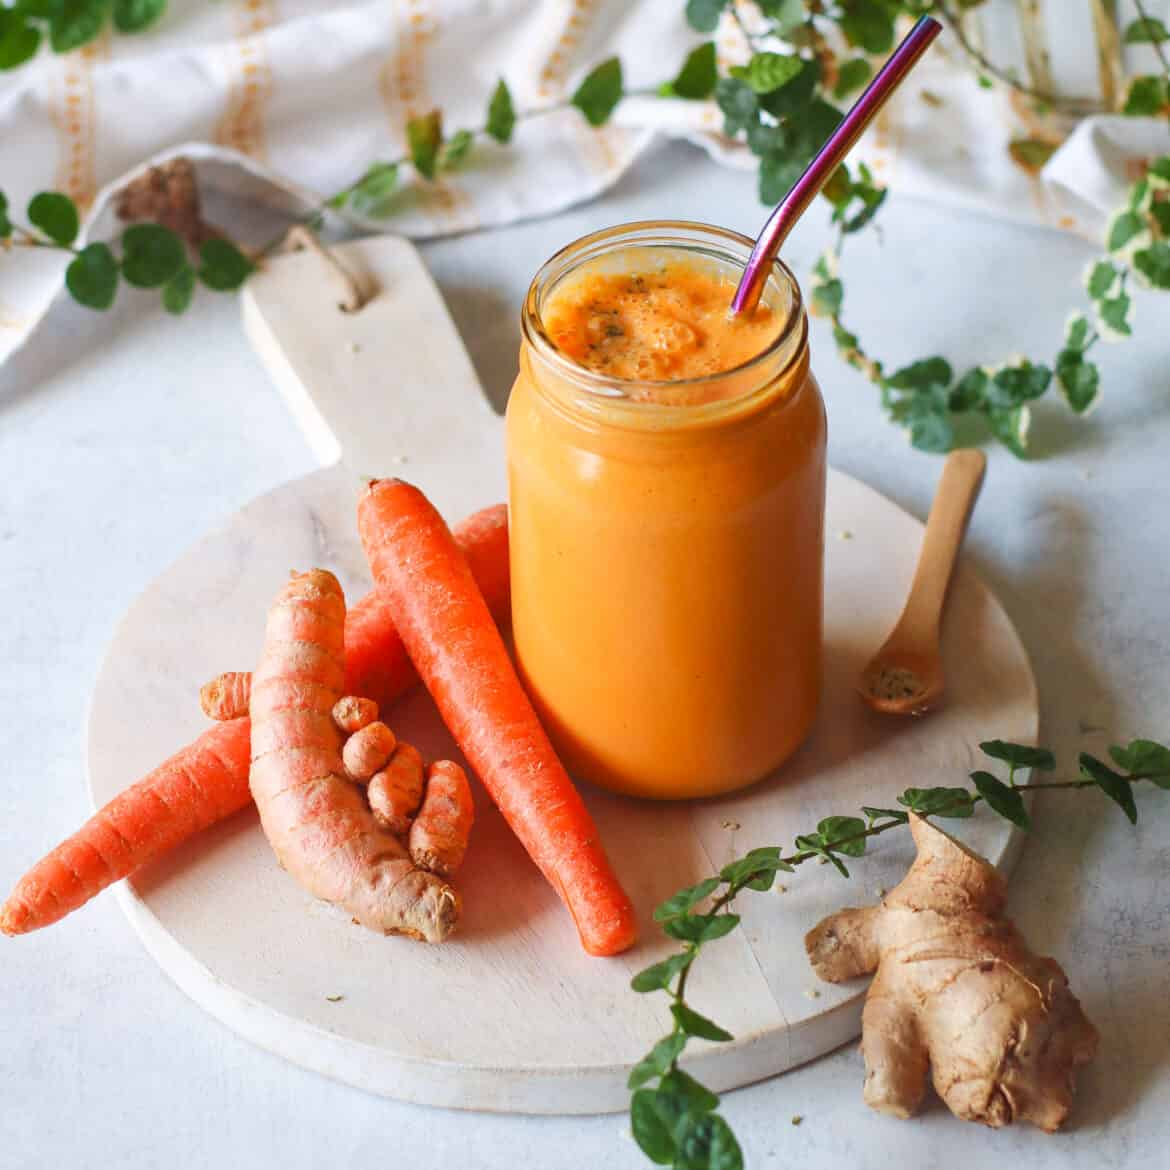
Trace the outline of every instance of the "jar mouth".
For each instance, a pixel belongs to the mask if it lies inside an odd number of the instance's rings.
[[[724,370],[683,378],[656,381],[616,376],[589,368],[572,359],[557,346],[544,327],[543,310],[548,297],[562,279],[592,261],[613,252],[659,249],[693,254],[742,271],[755,244],[749,237],[726,228],[690,221],[656,220],[619,224],[579,238],[555,253],[536,273],[527,292],[521,317],[522,336],[529,347],[556,370],[580,388],[600,397],[647,404],[644,391],[653,386],[656,401],[664,405],[680,393],[686,395],[758,372],[776,371],[778,358],[787,347],[795,357],[794,339],[802,333],[804,310],[799,284],[791,270],[780,259],[774,260],[763,295],[775,310],[779,309],[780,323],[774,338],[750,358]]]

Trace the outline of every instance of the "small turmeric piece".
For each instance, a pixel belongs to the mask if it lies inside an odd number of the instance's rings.
[[[376,821],[383,827],[401,838],[405,837],[410,827],[410,823],[422,800],[424,785],[424,768],[421,754],[409,743],[400,743],[386,766],[372,777],[367,788],[367,798]]]
[[[348,695],[340,699],[333,707],[332,714],[335,723],[342,732],[350,736],[378,720],[378,705],[373,700],[352,695]]]
[[[347,739],[342,750],[342,758],[347,774],[356,782],[365,783],[384,767],[394,753],[397,743],[394,733],[384,722],[373,722],[362,728]]]
[[[209,718],[216,721],[227,721],[248,715],[251,684],[251,672],[226,671],[202,686],[200,693],[200,703],[203,713]]]
[[[470,787],[463,769],[452,761],[442,760],[431,764],[427,772],[427,785],[421,808],[410,829],[408,843],[411,858],[417,866],[443,876],[448,876],[458,869],[463,860],[474,818],[474,807]]]

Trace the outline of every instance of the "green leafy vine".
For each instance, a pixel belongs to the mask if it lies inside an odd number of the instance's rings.
[[[1038,791],[1096,789],[1107,795],[1134,824],[1138,814],[1132,786],[1142,781],[1170,791],[1170,748],[1151,740],[1139,739],[1108,749],[1114,767],[1087,753],[1080,753],[1078,779],[1018,782],[1017,776],[1023,769],[1051,773],[1057,763],[1049,750],[992,739],[979,745],[986,756],[1007,766],[1006,781],[983,769],[970,773],[971,787],[908,788],[896,798],[896,807],[862,807],[862,816],[836,815],[822,819],[814,831],[797,836],[789,852],[779,845],[756,848],[722,868],[719,873],[674,894],[653,911],[665,934],[681,943],[679,951],[635,974],[630,984],[635,993],[666,993],[673,1026],[634,1067],[629,1076],[631,1129],[635,1140],[651,1162],[681,1170],[743,1170],[743,1153],[733,1130],[717,1111],[721,1099],[680,1067],[679,1061],[693,1038],[719,1043],[734,1039],[730,1032],[695,1008],[687,996],[688,979],[705,946],[732,933],[742,921],[734,911],[735,898],[746,891],[769,891],[778,876],[816,858],[831,864],[842,877],[850,877],[846,862],[863,856],[870,838],[907,826],[910,812],[926,817],[969,818],[980,802],[1024,831],[1031,827],[1024,795]]]
[[[617,57],[598,64],[563,103],[518,111],[504,79],[490,96],[483,125],[447,130],[440,110],[429,111],[407,123],[405,152],[370,164],[361,175],[313,208],[303,221],[314,226],[331,212],[357,226],[393,216],[398,207],[405,166],[424,184],[468,163],[481,140],[509,144],[521,123],[573,107],[592,126],[604,125],[624,98],[637,95],[669,100],[714,101],[723,116],[725,136],[743,141],[758,159],[758,193],[765,204],[776,204],[839,121],[843,105],[872,78],[874,61],[894,47],[898,19],[931,12],[948,25],[986,83],[1008,85],[1041,107],[1059,100],[1025,85],[976,50],[964,32],[963,14],[985,0],[758,0],[754,7],[723,0],[686,0],[685,17],[696,31],[709,35],[725,18],[734,21],[751,51],[747,62],[720,72],[713,41],[693,48],[674,77],[652,88],[628,89]],[[918,449],[942,453],[956,444],[959,419],[974,419],[1018,457],[1028,454],[1032,404],[1056,386],[1072,412],[1082,416],[1100,400],[1102,377],[1091,352],[1097,341],[1116,341],[1132,336],[1134,286],[1170,290],[1170,155],[1152,159],[1109,224],[1105,255],[1091,265],[1084,280],[1089,304],[1069,317],[1062,343],[1049,363],[1022,358],[972,367],[960,376],[937,354],[890,371],[845,322],[844,245],[847,238],[874,224],[887,193],[864,164],[841,168],[824,190],[836,231],[834,244],[816,261],[810,286],[810,308],[830,320],[838,353],[877,388],[882,409]],[[79,303],[97,309],[110,307],[119,283],[161,288],[168,311],[182,312],[198,283],[220,291],[234,288],[281,243],[278,238],[251,255],[221,237],[184,244],[177,233],[163,224],[135,223],[112,245],[97,243],[75,250],[77,209],[57,191],[35,195],[22,226],[11,223],[0,191],[0,245],[66,248],[73,252],[66,288]],[[74,48],[99,35],[109,21],[126,33],[150,27],[165,12],[165,0],[0,0],[0,70],[30,60],[45,41],[57,52]],[[1138,2],[1138,17],[1123,30],[1123,42],[1152,46],[1162,72],[1133,77],[1120,104],[1123,114],[1170,116],[1170,31]],[[1051,156],[1055,143],[1021,138],[1009,147],[1020,165],[1035,169]]]

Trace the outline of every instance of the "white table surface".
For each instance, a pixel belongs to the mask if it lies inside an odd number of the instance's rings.
[[[1,751],[0,885],[5,886],[88,815],[81,746],[88,694],[111,629],[134,596],[195,537],[257,494],[314,466],[309,451],[243,338],[235,298],[201,293],[189,317],[177,324],[137,293],[103,317],[61,302],[32,344],[0,370],[0,653]],[[0,1166],[18,1168],[273,1166],[287,1170],[391,1164],[439,1169],[523,1166],[546,1170],[645,1167],[623,1116],[566,1119],[464,1114],[397,1104],[332,1083],[255,1049],[203,1014],[153,965],[109,895],[57,926],[0,946]],[[1052,1138],[1024,1128],[997,1133],[955,1121],[936,1102],[909,1124],[874,1115],[861,1103],[861,1058],[852,1047],[780,1078],[728,1095],[724,1106],[753,1168],[768,1167],[1156,1167],[1166,1165],[1170,1117],[1170,794],[1141,793],[1136,830],[1102,797],[1059,794],[1038,801],[1035,830],[1013,880],[1012,909],[1034,947],[1061,960],[1103,1039],[1066,1133]],[[1044,738],[1070,766],[1081,749],[1102,751],[1110,738],[1170,734],[1170,648],[1167,304],[1148,294],[1138,298],[1137,341],[1104,350],[1105,403],[1088,421],[1074,421],[1055,400],[1037,409],[1038,459],[1025,465],[996,448],[966,549],[1020,628],[1041,684]],[[941,351],[959,366],[1023,351],[1050,361],[1091,251],[1082,241],[895,199],[883,218],[886,243],[858,242],[847,265],[848,320],[891,363]],[[753,232],[763,216],[748,175],[720,169],[687,147],[655,150],[607,197],[554,218],[423,247],[492,401],[502,406],[515,371],[518,303],[537,265],[567,240],[606,224],[647,217],[707,218]],[[880,418],[873,390],[834,357],[823,323],[813,324],[814,359],[829,403],[831,460],[924,516],[940,466]],[[786,253],[802,275],[826,239],[825,212],[815,208]],[[907,783],[959,783],[963,777],[890,777],[891,794]]]

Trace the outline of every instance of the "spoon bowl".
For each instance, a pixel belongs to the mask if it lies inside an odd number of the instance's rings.
[[[978,495],[986,468],[986,457],[980,450],[953,451],[947,458],[929,518],[910,593],[902,613],[890,636],[861,672],[857,688],[863,700],[874,710],[887,714],[918,716],[936,706],[944,691],[944,677],[940,645],[941,617],[951,576],[971,510]]]

